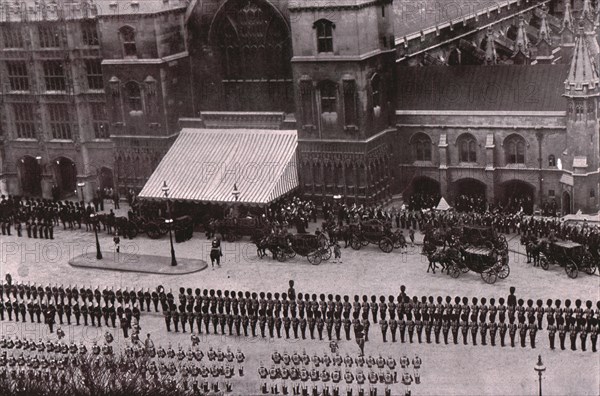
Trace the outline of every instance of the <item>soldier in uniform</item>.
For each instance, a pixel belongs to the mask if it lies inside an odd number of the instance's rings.
[[[471,319],[470,328],[472,339],[472,345],[477,345],[476,341],[478,328],[477,318],[475,313],[474,312],[471,316]]]
[[[525,347],[526,338],[528,327],[526,323],[525,322],[525,317],[520,315],[519,316],[519,324],[518,326],[520,339],[521,347]]]
[[[586,344],[588,333],[587,327],[586,324],[586,319],[580,317],[578,320],[579,323],[580,335],[581,350],[585,352],[586,350]]]
[[[598,318],[591,318],[589,319],[590,325],[590,336],[592,348],[592,352],[597,352],[597,348],[598,328],[598,322],[599,322]]]
[[[480,312],[480,323],[479,327],[480,327],[481,343],[483,346],[487,345],[486,339],[488,327],[487,321],[485,319],[485,314],[482,309]]]
[[[423,316],[424,327],[425,329],[426,341],[427,343],[431,343],[431,335],[433,324],[432,320],[435,315],[434,313],[430,314],[424,313]],[[439,340],[439,330],[438,332],[438,342]]]
[[[572,351],[576,351],[576,345],[578,329],[576,319],[572,317],[566,317],[569,322],[569,332],[571,344],[571,349]]]
[[[490,314],[490,319],[493,319],[489,325],[489,331],[491,347],[496,345],[496,333],[498,328],[498,324],[495,321],[495,317],[492,317]]]
[[[387,335],[388,325],[387,320],[383,319],[379,322],[381,330],[384,344],[386,341],[387,343]]]
[[[407,313],[407,327],[409,338],[409,342],[412,343],[413,343],[413,338],[415,326],[415,324],[412,319],[412,315],[409,311],[409,313]]]
[[[529,331],[531,348],[535,349],[535,344],[537,331],[538,329],[537,325],[535,323],[535,317],[532,313],[529,317]]]
[[[567,331],[567,327],[565,324],[564,318],[561,316],[557,316],[556,321],[558,325],[558,329],[560,345],[561,350],[565,350],[565,340]]]
[[[555,336],[557,328],[555,324],[554,323],[554,317],[552,316],[547,316],[548,326],[547,328],[548,332],[550,347],[553,351],[555,348]]]
[[[415,329],[417,334],[417,338],[419,343],[422,343],[422,339],[423,323],[421,319],[421,313],[417,312],[416,311],[414,315],[415,317]]]
[[[389,323],[391,338],[392,338],[392,342],[396,343],[396,333],[398,325],[398,321],[395,318],[395,309],[393,315],[391,310],[390,313],[390,319]],[[391,302],[392,304],[393,302],[393,298]]]
[[[404,318],[404,314],[400,314],[398,315],[399,319],[399,321],[398,328],[399,326],[400,339],[403,344],[405,341],[406,322]]]

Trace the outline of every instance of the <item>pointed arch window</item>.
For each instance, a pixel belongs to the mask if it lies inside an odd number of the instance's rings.
[[[130,26],[122,26],[119,30],[121,40],[123,47],[123,52],[125,57],[137,57],[136,37],[134,28]]]
[[[477,141],[471,134],[465,134],[460,136],[458,140],[459,154],[459,162],[470,163],[477,163]]]
[[[325,19],[321,19],[314,23],[313,28],[317,29],[316,30],[317,40],[317,49],[319,53],[324,53],[333,52],[333,29],[335,28],[335,24],[330,21]]]
[[[142,102],[141,91],[140,87],[138,83],[134,81],[131,81],[125,84],[126,95],[128,106],[130,111],[142,111]]]
[[[513,135],[506,139],[505,147],[506,163],[509,164],[525,164],[526,142],[522,137],[517,135]]]
[[[432,143],[430,137],[424,133],[420,133],[412,138],[412,143],[414,151],[414,161],[431,161],[432,157],[432,152],[431,147]]]

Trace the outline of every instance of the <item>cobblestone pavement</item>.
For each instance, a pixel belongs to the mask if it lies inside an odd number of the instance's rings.
[[[386,255],[373,245],[354,252],[351,248],[342,249],[343,263],[324,262],[315,267],[302,257],[297,257],[283,264],[269,258],[257,259],[254,246],[245,240],[235,243],[223,243],[224,260],[221,267],[183,276],[161,275],[77,268],[67,265],[70,258],[86,252],[95,261],[95,243],[93,234],[82,231],[65,231],[57,228],[53,241],[2,236],[0,247],[0,274],[3,278],[8,271],[16,281],[47,284],[107,286],[115,288],[154,288],[160,284],[177,293],[180,286],[236,290],[286,291],[289,278],[295,280],[297,292],[348,294],[397,295],[401,284],[405,284],[409,295],[458,296],[495,298],[506,297],[510,286],[516,286],[518,298],[600,300],[600,276],[581,273],[577,279],[569,279],[561,267],[553,265],[547,272],[526,263],[517,236],[509,236],[511,273],[507,280],[499,280],[493,285],[485,284],[478,274],[466,273],[455,279],[441,273],[427,274],[427,260],[419,254],[420,247],[409,248],[407,255],[396,251]],[[539,332],[537,349],[483,346],[383,343],[378,326],[372,326],[365,353],[386,356],[391,354],[398,360],[403,353],[412,358],[416,353],[423,359],[422,384],[413,386],[413,395],[465,395],[536,394],[538,383],[533,367],[540,353],[547,368],[544,378],[544,395],[599,395],[600,354],[580,351],[550,351],[546,331]],[[275,349],[292,351],[306,349],[311,356],[315,350],[322,354],[327,348],[327,342],[277,339],[272,340],[235,338],[211,335],[202,339],[206,345],[241,347],[248,359],[246,376],[234,384],[234,394],[249,395],[258,393],[259,383],[256,369],[260,361],[270,364],[270,353]],[[132,240],[122,240],[119,260],[129,260],[144,265],[136,254],[169,255],[169,237],[154,241],[142,236]],[[167,334],[162,317],[153,313],[143,315],[141,321],[142,333],[151,332],[157,344],[189,345],[189,334]],[[199,232],[192,240],[175,246],[177,257],[198,258],[208,261],[209,243]],[[38,337],[48,329],[29,323],[21,324],[2,322],[2,333]],[[65,331],[76,340],[83,339],[90,343],[105,330],[64,325]],[[105,257],[115,254],[111,236],[101,233],[100,241]],[[341,353],[356,354],[358,350],[353,341],[341,341]],[[398,384],[392,394],[403,394],[403,387]]]

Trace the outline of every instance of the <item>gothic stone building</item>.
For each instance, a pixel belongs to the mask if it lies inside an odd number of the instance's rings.
[[[4,0],[0,17],[0,137],[0,185],[3,192],[49,196],[53,184],[65,193],[74,192],[77,182],[85,182],[84,193],[89,195],[98,187],[141,188],[179,133],[178,118],[195,117],[214,127],[254,125],[284,128],[294,123],[298,132],[298,157],[302,194],[319,200],[339,194],[349,201],[378,202],[401,193],[404,198],[419,190],[439,192],[450,200],[468,190],[498,202],[524,193],[536,204],[555,199],[566,213],[578,209],[593,211],[598,209],[597,38],[598,14],[595,0],[509,0],[492,4],[466,2],[456,15],[442,8],[433,16],[430,9],[442,3],[429,1],[427,10],[391,0],[150,0],[40,1],[20,5]]]

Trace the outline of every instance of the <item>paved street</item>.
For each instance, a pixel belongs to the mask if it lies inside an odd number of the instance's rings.
[[[83,253],[95,261],[95,243],[93,233],[82,231],[65,231],[57,228],[53,241],[3,236],[0,255],[2,278],[8,272],[18,281],[47,284],[108,285],[114,288],[154,288],[160,284],[178,294],[179,286],[236,290],[284,292],[289,279],[296,280],[296,291],[313,293],[397,295],[401,284],[405,284],[409,295],[458,296],[495,298],[506,297],[510,286],[515,286],[518,298],[537,298],[600,300],[600,276],[581,273],[577,279],[568,279],[562,267],[552,266],[548,272],[525,263],[517,237],[509,236],[511,275],[491,285],[485,284],[478,274],[468,273],[454,279],[440,273],[426,274],[427,262],[416,247],[404,255],[397,251],[386,255],[373,245],[358,251],[342,248],[343,263],[323,262],[319,267],[309,264],[306,258],[298,257],[283,264],[268,258],[258,259],[253,245],[246,240],[236,243],[224,243],[222,267],[185,275],[159,275],[72,267],[67,263],[69,259]],[[535,350],[505,347],[421,344],[382,343],[379,326],[372,326],[366,354],[391,354],[398,360],[404,353],[411,358],[417,353],[423,360],[422,384],[413,386],[413,395],[436,395],[441,393],[454,395],[505,394],[525,395],[537,393],[537,376],[533,369],[540,353],[547,368],[544,380],[544,394],[557,395],[571,394],[597,395],[600,387],[596,373],[600,371],[600,354],[589,351],[550,351],[546,331],[538,333],[538,346]],[[327,348],[327,341],[317,342],[279,339],[271,340],[240,339],[220,336],[210,336],[202,340],[208,345],[240,347],[249,359],[246,377],[234,384],[234,394],[246,395],[258,393],[259,385],[256,369],[260,361],[270,365],[271,351],[287,349],[290,355],[294,350],[323,353]],[[143,267],[139,254],[169,256],[168,236],[156,241],[142,236],[132,240],[122,240],[119,260],[134,262]],[[157,344],[189,345],[189,334],[167,334],[162,317],[153,313],[143,315],[141,321],[142,333],[151,332]],[[177,257],[208,260],[209,242],[197,232],[192,240],[175,246]],[[2,333],[39,337],[45,329],[28,323],[23,329],[15,323],[3,322]],[[82,337],[90,343],[105,330],[72,326],[66,332],[77,341]],[[106,258],[114,256],[112,238],[102,232],[99,239]],[[342,341],[340,345],[343,356],[347,351],[355,355],[358,351],[355,343]],[[403,393],[404,388],[398,383],[393,394]]]

